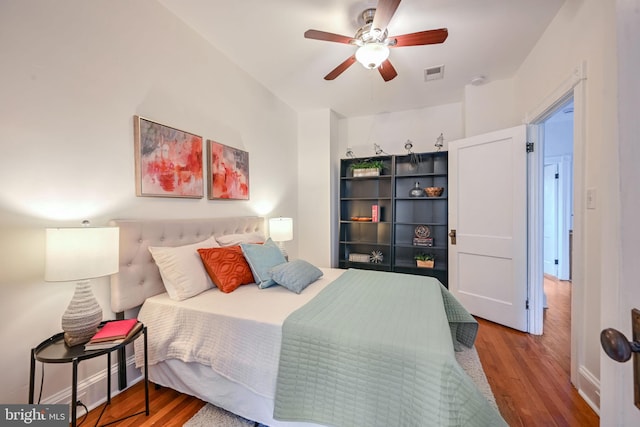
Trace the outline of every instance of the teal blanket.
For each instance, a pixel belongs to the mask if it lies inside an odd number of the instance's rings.
[[[472,346],[478,326],[473,318],[437,280],[429,277],[349,269],[312,300],[287,318],[284,324],[274,412],[274,419],[290,421],[304,421],[333,426],[379,426],[384,427],[417,426],[502,426],[506,424],[499,414],[487,401],[455,359],[452,334],[465,345]]]

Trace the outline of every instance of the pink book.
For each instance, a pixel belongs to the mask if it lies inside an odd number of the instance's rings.
[[[372,222],[379,222],[379,206],[374,204],[373,206],[372,204]]]
[[[138,321],[135,319],[126,319],[124,320],[117,320],[108,322],[94,335],[90,341],[92,343],[106,341],[108,341],[125,338]]]

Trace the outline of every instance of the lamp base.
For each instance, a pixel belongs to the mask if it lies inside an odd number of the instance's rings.
[[[86,343],[90,340],[97,331],[98,326],[102,320],[102,310],[91,290],[90,281],[82,281],[77,283],[73,297],[61,319],[61,325],[64,332],[64,337],[65,343],[69,346],[74,346]]]
[[[276,243],[280,250],[286,261],[289,261],[288,254],[285,249],[284,244],[282,241],[278,241],[280,242],[276,242]]]

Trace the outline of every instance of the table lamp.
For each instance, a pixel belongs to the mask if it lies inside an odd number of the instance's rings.
[[[75,292],[72,299],[62,317],[61,324],[64,334],[65,343],[70,347],[88,342],[95,333],[102,319],[102,310],[92,292],[90,285],[90,279],[109,275],[118,272],[119,264],[119,229],[115,227],[85,227],[46,229],[45,276],[45,280],[50,282],[77,281]]]
[[[287,260],[288,260],[288,256],[284,247],[283,241],[289,241],[293,240],[293,225],[292,218],[279,217],[269,219],[269,233],[272,240],[276,243]]]

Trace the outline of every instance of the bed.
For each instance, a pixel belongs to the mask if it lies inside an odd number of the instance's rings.
[[[110,223],[120,227],[120,272],[111,278],[111,309],[117,313],[139,310],[138,317],[148,327],[148,373],[152,382],[199,398],[243,417],[272,427],[330,425],[444,425],[442,420],[451,425],[506,425],[496,409],[489,404],[455,360],[453,347],[460,341],[472,346],[475,333],[464,326],[472,319],[436,280],[426,286],[425,277],[338,269],[321,269],[322,276],[298,294],[278,285],[261,289],[254,285],[240,286],[227,294],[214,287],[178,301],[168,291],[148,247],[183,247],[210,239],[224,241],[231,246],[242,235],[265,236],[264,219],[259,217],[174,220],[115,220]],[[400,278],[407,282],[405,292],[387,285]],[[427,319],[426,313],[441,313]],[[142,353],[136,348],[136,360]],[[428,333],[429,345],[423,341]]]

